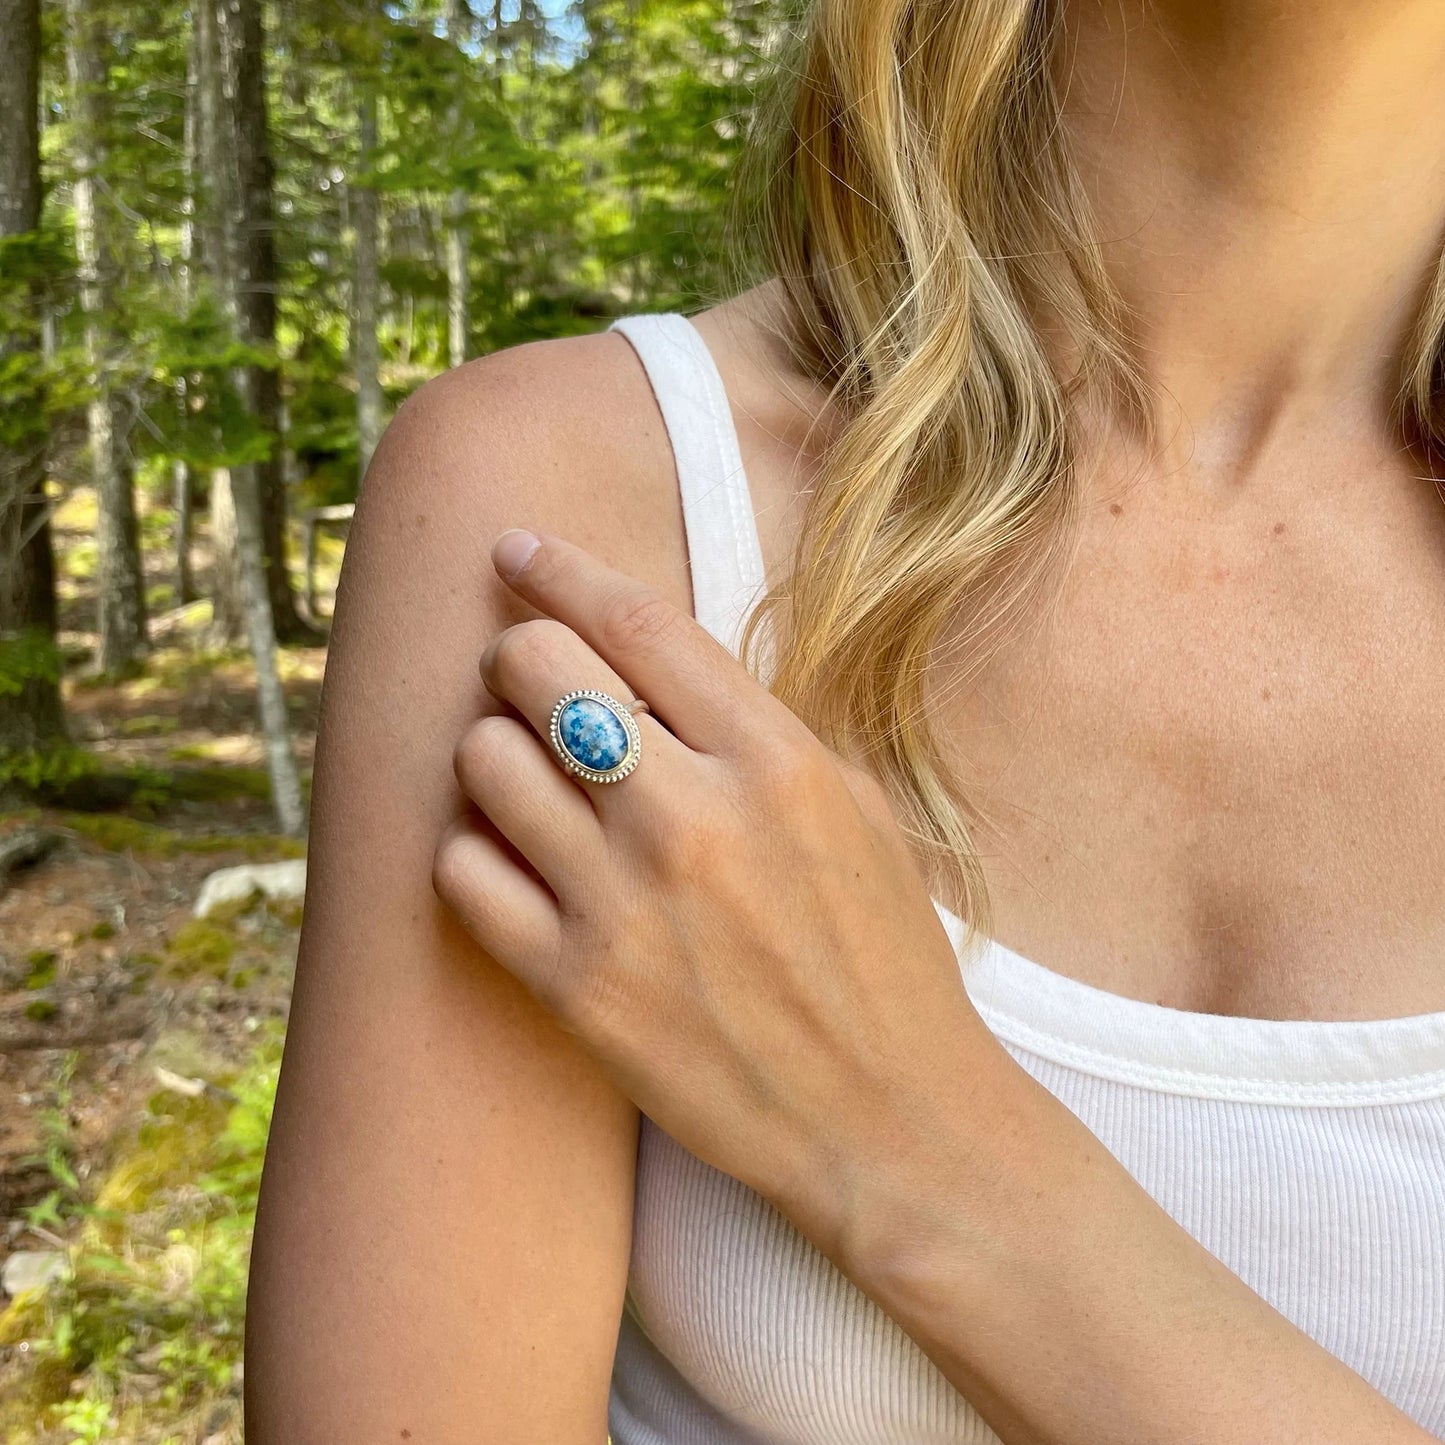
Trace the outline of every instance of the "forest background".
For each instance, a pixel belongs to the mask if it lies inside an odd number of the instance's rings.
[[[349,512],[388,414],[426,378],[493,349],[593,329],[628,311],[690,308],[726,291],[735,250],[725,226],[759,78],[782,21],[760,0],[214,0],[141,6],[106,0],[0,0],[0,1308],[0,1439],[23,1444],[239,1445],[246,1256],[301,918],[307,795],[326,634]]]

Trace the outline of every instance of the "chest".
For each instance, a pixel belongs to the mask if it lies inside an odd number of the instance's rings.
[[[1205,486],[1186,474],[1089,488],[1068,556],[982,672],[968,679],[945,660],[932,680],[949,764],[984,818],[978,839],[1001,941],[1055,970],[1108,990],[1188,1010],[1285,1018],[1365,1018],[1445,1010],[1445,732],[1436,724],[1445,708],[1445,511],[1435,484],[1374,466],[1367,481],[1322,483],[1318,496]]]

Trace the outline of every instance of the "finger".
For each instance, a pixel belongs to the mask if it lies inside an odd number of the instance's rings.
[[[456,819],[445,831],[434,854],[432,876],[434,891],[455,913],[485,951],[527,984],[544,975],[551,961],[557,957],[561,941],[559,910],[544,884],[528,875],[498,838],[489,835],[481,821],[471,816]]]
[[[519,711],[550,750],[552,711],[564,693],[592,687],[625,702],[632,698],[632,690],[572,629],[547,617],[516,624],[499,633],[483,654],[480,670],[489,690]],[[636,769],[619,782],[630,804],[675,784],[691,759],[690,750],[655,719],[644,713],[634,716],[642,743],[642,757]],[[612,785],[579,780],[601,816],[616,805],[620,790]],[[567,778],[559,762],[553,761],[561,777]]]
[[[593,871],[603,843],[596,813],[582,792],[568,780],[537,735],[523,722],[501,715],[491,715],[474,722],[458,743],[454,757],[455,772],[461,788],[505,839],[530,863],[559,899],[573,892],[580,879]]]
[[[750,719],[760,724],[779,722],[778,713],[793,717],[755,681],[739,661],[693,618],[671,604],[653,588],[607,566],[582,549],[549,534],[538,538],[529,553],[531,533],[512,531],[500,536],[492,554],[499,574],[529,603],[570,627],[646,699],[654,712],[681,741],[702,752],[724,753],[736,750],[739,733]]]

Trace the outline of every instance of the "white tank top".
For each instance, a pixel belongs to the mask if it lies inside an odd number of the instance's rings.
[[[960,955],[961,979],[978,1011],[1017,1062],[1077,1115],[1168,1213],[1272,1305],[1433,1434],[1445,1439],[1445,1013],[1358,1022],[1278,1021],[1183,1012],[1099,990],[1046,969],[992,941],[965,950],[962,920],[936,904]],[[613,1445],[980,1445],[999,1439],[903,1331],[755,1192],[698,1160],[644,1117],[639,1146],[630,1276],[611,1386],[609,1417]],[[644,363],[675,451],[697,619],[730,648],[763,580],[763,561],[738,442],[722,381],[700,332],[681,315],[633,316],[616,323]]]

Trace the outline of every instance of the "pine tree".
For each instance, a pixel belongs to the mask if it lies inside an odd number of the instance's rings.
[[[383,423],[383,400],[380,380],[378,337],[380,289],[379,255],[380,233],[380,198],[369,172],[375,163],[378,142],[377,97],[374,87],[363,80],[360,86],[358,114],[360,181],[350,189],[354,228],[353,289],[351,326],[353,364],[356,376],[359,465],[358,484],[363,479],[381,435]]]
[[[97,569],[98,637],[96,664],[103,673],[128,669],[147,651],[145,599],[129,442],[133,406],[113,382],[118,359],[114,298],[119,276],[113,206],[102,193],[107,157],[106,130],[107,83],[100,18],[86,0],[65,0],[67,65],[73,114],[75,236],[91,398],[87,410],[91,466],[97,498]]]
[[[41,181],[38,136],[38,94],[41,42],[39,0],[0,0],[0,32],[7,40],[0,52],[0,372],[20,377],[19,395],[7,391],[0,404],[0,800],[14,793],[18,782],[13,769],[20,761],[66,741],[55,643],[56,609],[48,507],[43,491],[47,433],[43,390],[40,384],[42,343],[35,283],[41,204]]]
[[[318,640],[298,615],[286,563],[286,492],[282,466],[280,387],[275,361],[278,276],[275,243],[273,183],[264,76],[265,38],[260,0],[230,0],[231,83],[229,93],[236,183],[227,189],[235,210],[230,226],[238,329],[242,340],[265,353],[269,360],[248,365],[247,392],[252,420],[273,439],[269,455],[255,465],[261,501],[268,591],[277,634],[285,640]]]

